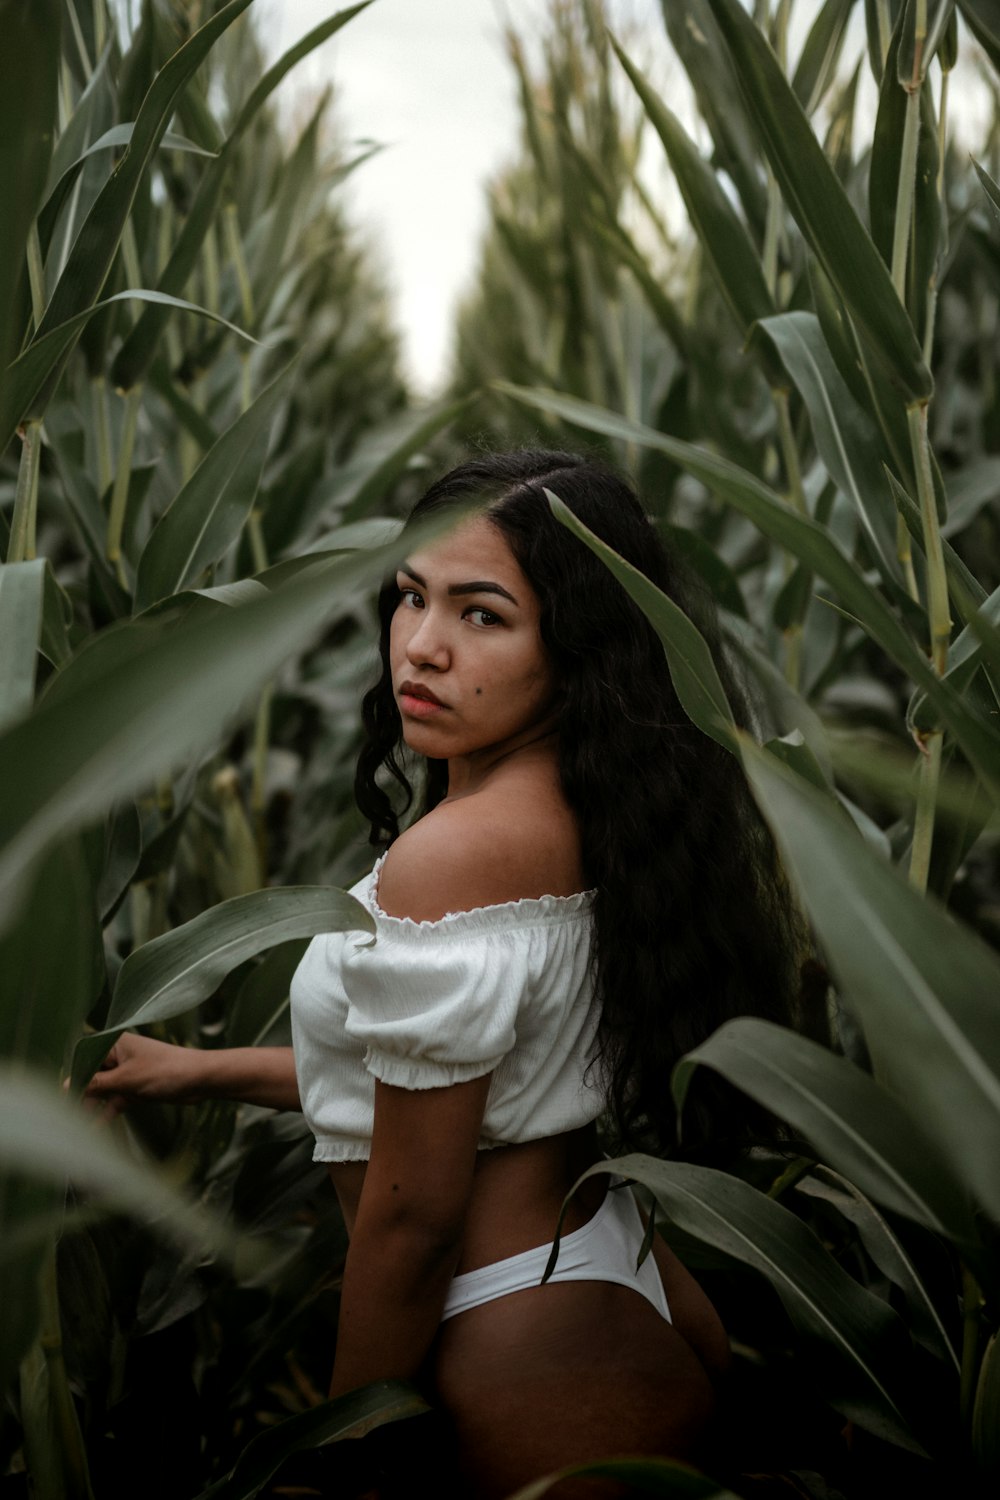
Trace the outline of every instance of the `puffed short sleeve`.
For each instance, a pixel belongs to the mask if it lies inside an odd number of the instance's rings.
[[[514,1046],[518,1002],[524,986],[524,960],[503,933],[466,932],[443,923],[425,924],[385,918],[378,921],[375,943],[346,944],[341,977],[348,1004],[346,1033],[365,1049],[364,1062],[369,1073],[382,1082],[413,1090],[441,1087],[471,1080],[492,1071]]]

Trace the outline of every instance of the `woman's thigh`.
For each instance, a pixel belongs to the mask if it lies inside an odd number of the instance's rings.
[[[446,1321],[435,1347],[434,1374],[439,1396],[455,1427],[460,1465],[469,1494],[481,1500],[505,1496],[532,1479],[563,1467],[615,1455],[654,1454],[697,1461],[714,1409],[712,1382],[690,1343],[639,1294],[617,1284],[601,1282],[566,1282],[509,1294]],[[587,1484],[577,1492],[593,1497],[602,1492]],[[576,1492],[568,1485],[553,1494],[567,1497]]]

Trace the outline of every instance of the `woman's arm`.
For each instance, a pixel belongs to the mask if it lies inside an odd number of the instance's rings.
[[[121,1036],[89,1084],[84,1097],[105,1103],[111,1113],[117,1113],[134,1099],[179,1103],[195,1103],[210,1099],[229,1099],[279,1110],[299,1110],[301,1106],[291,1047],[254,1047],[208,1050],[174,1045],[130,1032]]]
[[[371,1152],[345,1267],[331,1397],[375,1380],[416,1377],[438,1328],[445,1297],[459,1257],[473,1181],[480,1131],[491,1074],[470,1082],[423,1090],[408,1090],[376,1082],[374,1127]]]

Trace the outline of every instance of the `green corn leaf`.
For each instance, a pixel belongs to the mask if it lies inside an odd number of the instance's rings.
[[[792,87],[806,114],[811,115],[821,101],[835,76],[853,6],[855,0],[825,0],[809,31],[792,79]]]
[[[634,276],[657,322],[678,351],[683,353],[686,359],[697,362],[697,351],[676,305],[651,270],[649,264],[623,226],[600,221],[592,217],[587,217],[588,231],[601,241]]]
[[[269,96],[293,67],[370,4],[372,0],[362,0],[324,21],[284,54],[260,79],[240,111],[233,129],[213,161],[207,166],[190,209],[160,279],[159,290],[174,295],[182,293],[195,266],[204,239],[215,220],[228,169],[239,142]],[[114,361],[111,378],[116,386],[128,390],[141,380],[156,352],[158,341],[169,314],[162,309],[148,308],[126,338]]]
[[[229,0],[171,57],[154,79],[135,120],[130,147],[93,205],[78,234],[38,330],[38,338],[62,328],[99,299],[116,254],[138,187],[164,134],[180,94],[219,37],[247,7],[251,0]],[[32,415],[42,415],[76,339],[70,339],[33,404]]]
[[[3,8],[3,43],[0,49],[0,225],[0,285],[4,290],[0,312],[0,403],[3,400],[4,372],[23,335],[23,327],[14,326],[20,303],[16,293],[25,273],[25,254],[29,232],[43,194],[53,148],[56,120],[62,0],[11,0]]]
[[[914,6],[900,9],[882,77],[869,176],[868,205],[872,236],[887,266],[891,266],[896,217],[896,205],[907,111],[907,93],[899,79],[903,69],[903,53],[909,41],[909,69],[912,65]],[[922,329],[925,323],[928,287],[937,262],[941,229],[941,209],[937,187],[938,153],[936,121],[928,87],[921,90],[919,129],[911,232],[908,250],[906,299],[915,328]]]
[[[944,29],[939,45],[938,52],[939,62],[942,72],[950,72],[956,65],[958,57],[958,12],[953,7],[948,23]]]
[[[508,1500],[542,1500],[555,1486],[576,1478],[617,1481],[628,1495],[642,1494],[687,1500],[739,1500],[738,1496],[712,1479],[682,1464],[655,1458],[621,1458],[566,1468],[523,1487],[510,1496]]]
[[[336,1451],[325,1446],[340,1440],[358,1439],[386,1423],[418,1416],[430,1408],[415,1389],[400,1381],[379,1381],[290,1417],[259,1434],[247,1445],[231,1472],[199,1495],[196,1500],[252,1500],[288,1457],[297,1452],[322,1446],[324,1459],[328,1460],[326,1482],[332,1482],[335,1490],[337,1478]]]
[[[225,976],[241,963],[280,942],[327,932],[357,930],[374,933],[374,920],[361,904],[347,893],[326,887],[286,887],[259,891],[225,901],[138,949],[125,961],[116,981],[108,1017],[110,1025],[123,1028],[169,1018],[202,1002],[212,995]]]
[[[971,1435],[973,1454],[982,1473],[992,1475],[1000,1472],[1000,1334],[994,1332],[988,1341],[980,1368],[973,1409]]]
[[[763,234],[767,210],[766,189],[762,177],[750,122],[741,101],[739,87],[729,53],[707,0],[686,0],[682,7],[674,0],[660,0],[667,30],[676,52],[689,76],[701,116],[705,122],[721,169],[726,172],[734,183],[748,221],[761,238]]]
[[[738,0],[708,0],[731,54],[749,112],[789,208],[809,246],[846,303],[874,358],[882,362],[910,400],[928,400],[934,385],[912,325],[894,290],[889,273],[828,161],[764,37]]]
[[[831,356],[816,316],[807,312],[791,312],[764,320],[759,326],[772,342],[808,409],[815,443],[828,474],[855,508],[885,578],[897,578],[900,572],[895,553],[896,510],[882,470],[883,456],[875,432],[864,412],[858,407],[844,383]]]
[[[344,525],[363,519],[403,472],[410,458],[424,447],[430,439],[468,411],[479,398],[477,392],[457,400],[441,402],[431,407],[403,413],[367,435],[338,476],[334,490],[327,498],[327,508],[337,510],[339,524]]]
[[[34,560],[0,566],[0,656],[0,731],[28,712],[33,703],[37,652],[42,622],[46,567],[45,560]]]
[[[855,1226],[861,1241],[878,1270],[902,1291],[906,1301],[909,1325],[914,1338],[936,1357],[952,1367],[957,1376],[960,1372],[960,1362],[954,1346],[927,1288],[897,1235],[872,1202],[848,1179],[825,1167],[817,1166],[810,1175],[796,1185],[797,1193],[830,1203],[842,1217]]]
[[[309,943],[306,939],[283,942],[273,947],[251,969],[240,985],[232,1003],[227,1009],[225,1024],[225,1044],[229,1047],[264,1045],[265,1039],[278,1019],[287,1015],[291,981]]]
[[[996,802],[1000,800],[1000,736],[940,681],[895,614],[825,528],[793,510],[761,481],[727,460],[578,399],[543,390],[521,388],[505,382],[493,382],[496,389],[518,401],[555,414],[578,426],[666,453],[732,506],[748,516],[764,533],[786,548],[834,587],[844,608],[862,624],[869,634],[931,699],[944,724],[951,729]]]
[[[178,1191],[159,1170],[117,1145],[112,1137],[65,1096],[61,1086],[19,1065],[2,1061],[0,1069],[0,1164],[30,1179],[52,1184],[61,1189],[67,1180],[96,1197],[100,1203],[135,1216],[174,1243],[202,1253],[209,1249],[231,1256],[235,1245],[232,1233]]]
[[[544,490],[555,517],[584,543],[609,569],[649,620],[663,644],[672,678],[679,700],[694,724],[725,748],[733,749],[733,714],[707,644],[696,627],[678,606],[638,571],[591,532],[551,490]]]
[[[822,767],[803,737],[800,730],[795,729],[785,736],[768,740],[764,748],[797,774],[803,776],[808,782],[830,798],[837,805],[833,789]]]
[[[203,570],[220,559],[241,534],[255,500],[268,447],[273,419],[279,405],[286,397],[296,366],[290,364],[219,438],[156,524],[140,557],[136,580],[136,612],[142,611],[160,599],[176,593],[198,578]]]
[[[99,137],[111,123],[113,106],[113,91],[108,78],[111,45],[106,45],[77,101],[75,109],[59,133],[51,158],[42,202],[47,202],[56,184],[73,162],[81,156],[91,142]]]
[[[671,555],[683,558],[690,569],[704,581],[718,605],[734,614],[747,619],[747,609],[738,578],[733,570],[719,555],[700,533],[690,528],[660,523],[658,529]]]
[[[840,987],[862,1025],[880,1084],[903,1100],[937,1143],[955,1179],[996,1219],[1000,1218],[1000,1184],[995,1165],[1000,1156],[1000,961],[975,935],[961,928],[930,898],[920,897],[896,870],[877,858],[830,811],[823,798],[743,737],[744,762],[751,784],[790,869]]]
[[[952,600],[957,606],[959,613],[963,614],[963,602],[966,598],[974,608],[986,600],[986,592],[946,538],[943,542],[944,558]],[[885,473],[898,510],[902,516],[909,531],[911,539],[921,556],[923,552],[923,528],[919,508],[891,471],[887,467]]]
[[[47,251],[61,210],[83,167],[90,158],[101,151],[129,146],[134,130],[132,122],[110,127],[93,143],[80,151],[61,172],[47,193],[45,202],[39,214],[39,237],[43,253]],[[160,143],[161,148],[177,150],[210,158],[215,155],[175,132],[166,131]]]
[[[979,163],[973,160],[973,165],[989,202],[993,213],[999,224],[1000,222],[1000,186]]]
[[[67,1037],[76,1034],[100,984],[96,961],[100,944],[91,879],[77,838],[69,838],[49,851],[32,873],[25,895],[25,917],[14,929],[0,935],[0,970],[7,1002],[0,1009],[0,1055],[3,1067],[32,1066],[56,1078],[63,1063]],[[0,1256],[7,1307],[0,1323],[0,1379],[10,1379],[34,1338],[39,1315],[39,1273],[52,1238],[51,1215],[61,1204],[60,1182],[29,1180],[21,1161],[4,1155],[0,1140]]]
[[[692,224],[740,330],[746,336],[753,322],[775,314],[774,302],[766,284],[760,260],[745,227],[723,191],[713,170],[702,158],[677,119],[638,68],[631,61],[613,38],[613,48],[640,98],[668,156]]]
[[[72,651],[68,632],[73,620],[73,605],[66,592],[57,581],[51,567],[47,562],[44,587],[42,624],[39,646],[40,651],[53,666],[60,668],[69,658]]]
[[[319,887],[290,887],[255,892],[225,901],[136,950],[125,962],[116,982],[105,1030],[87,1036],[77,1044],[72,1073],[74,1087],[83,1088],[123,1030],[175,1017],[208,999],[227,975],[240,964],[277,944],[326,932],[359,930],[374,933],[374,921],[362,905],[343,891]]]
[[[966,462],[958,472],[949,476],[949,494],[948,517],[942,533],[947,537],[958,536],[1000,492],[1000,455],[990,454]]]
[[[941,44],[954,15],[955,0],[925,0],[926,32],[922,40],[919,55],[917,51],[917,15],[919,7],[913,2],[904,7],[902,31],[896,68],[896,76],[901,86],[925,78],[929,65]]]
[[[916,328],[926,328],[929,293],[943,252],[947,245],[947,225],[938,191],[939,152],[937,122],[930,82],[924,84],[921,94],[917,160],[914,193],[913,222],[908,261],[907,301]],[[943,491],[936,485],[940,525],[946,518],[941,503]]]
[[[949,666],[943,680],[951,690],[960,696],[966,692],[982,662],[982,646],[974,629],[967,624],[949,648]],[[938,718],[923,692],[916,692],[907,710],[907,728],[928,732],[939,727]],[[979,607],[979,624],[1000,626],[1000,586]]]
[[[965,1247],[977,1247],[978,1241],[966,1194],[951,1173],[935,1141],[902,1102],[854,1064],[805,1037],[761,1019],[742,1016],[727,1023],[681,1060],[674,1072],[673,1092],[680,1111],[696,1067],[708,1066],[778,1116],[813,1144],[820,1156],[879,1203]]]
[[[643,1184],[653,1193],[668,1223],[732,1259],[762,1273],[773,1287],[801,1338],[822,1348],[823,1356],[813,1369],[814,1376],[831,1382],[825,1393],[833,1406],[866,1428],[912,1451],[922,1452],[906,1417],[912,1401],[905,1387],[907,1338],[901,1323],[888,1306],[853,1280],[828,1253],[814,1233],[789,1210],[735,1176],[709,1168],[633,1154],[589,1169],[580,1179],[610,1171]]]
[[[826,343],[841,376],[861,410],[865,412],[881,433],[883,442],[895,470],[904,476],[909,487],[915,490],[906,415],[898,399],[897,391],[879,364],[867,358],[860,344],[849,314],[836,290],[817,261],[810,256],[808,264],[809,280],[813,302]]]
[[[178,623],[170,614],[120,626],[124,639],[94,670],[81,674],[63,693],[47,693],[29,716],[0,736],[0,927],[15,917],[11,883],[56,836],[101,817],[109,807],[138,792],[213,741],[290,654],[302,646],[337,613],[353,607],[360,591],[371,587],[400,559],[399,542],[385,547],[332,559],[246,605],[195,613]],[[420,540],[441,534],[446,528],[440,519],[413,533]]]
[[[905,7],[900,12],[892,37],[881,81],[872,147],[868,189],[868,209],[871,236],[887,267],[891,265],[896,203],[902,146],[906,114],[906,95],[897,78],[897,64]]]
[[[182,311],[195,313],[221,325],[252,343],[257,342],[235,325],[202,307],[154,290],[128,289],[94,304],[62,324],[35,338],[6,372],[6,380],[0,394],[0,452],[9,443],[20,423],[34,411],[39,411],[44,401],[44,391],[63,362],[84,325],[97,313],[117,302],[131,300],[163,304]]]

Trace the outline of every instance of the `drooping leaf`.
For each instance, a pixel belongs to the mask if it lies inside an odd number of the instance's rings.
[[[117,977],[105,1031],[86,1036],[77,1046],[73,1067],[73,1085],[82,1089],[123,1030],[175,1017],[211,996],[228,973],[248,959],[282,942],[323,932],[353,930],[374,932],[374,921],[360,903],[342,891],[321,887],[289,887],[255,892],[227,900],[137,949],[125,962]]]
[[[901,1290],[905,1298],[910,1327],[914,1337],[937,1358],[951,1366],[957,1376],[960,1372],[960,1360],[928,1289],[896,1233],[872,1202],[850,1180],[825,1167],[819,1166],[796,1186],[796,1191],[814,1199],[820,1199],[832,1205],[842,1217],[855,1226],[862,1243],[879,1271]]]
[[[995,1218],[1000,1218],[1000,1182],[995,1165],[1000,1156],[1000,962],[978,937],[957,925],[933,900],[916,892],[897,871],[876,857],[801,778],[792,776],[744,737],[744,762],[755,793],[791,871],[845,999],[861,1022],[880,1086],[900,1097],[933,1137],[953,1176]]]
[[[188,620],[136,621],[124,627],[125,643],[65,692],[47,694],[30,715],[0,737],[0,922],[13,918],[10,881],[58,834],[96,819],[112,804],[140,791],[200,747],[210,743],[289,654],[338,611],[352,606],[360,589],[372,586],[399,557],[398,544],[325,562],[251,604],[193,615]],[[415,534],[430,537],[442,531],[440,521]]]
[[[802,1352],[811,1347],[819,1356],[813,1368],[814,1378],[826,1381],[826,1399],[863,1426],[911,1450],[921,1451],[907,1417],[911,1404],[903,1355],[908,1344],[902,1324],[887,1306],[851,1278],[828,1253],[814,1233],[788,1209],[735,1176],[709,1168],[631,1154],[590,1168],[580,1179],[610,1171],[642,1183],[652,1192],[668,1223],[733,1260],[761,1272],[772,1285],[803,1342]]]
[[[133,130],[132,122],[112,126],[101,134],[93,143],[81,148],[79,154],[70,160],[50,187],[39,216],[39,237],[43,254],[47,252],[59,215],[82,169],[91,158],[100,152],[130,146]],[[214,155],[183,136],[167,130],[160,143],[161,148],[176,150],[206,157]]]
[[[712,1479],[684,1465],[657,1458],[621,1458],[566,1468],[519,1489],[508,1500],[539,1500],[563,1481],[578,1478],[599,1480],[608,1479],[625,1486],[627,1494],[646,1494],[665,1497],[676,1497],[680,1500],[739,1500],[738,1496]]]
[[[732,749],[733,713],[707,644],[697,628],[673,601],[583,525],[554,492],[546,488],[545,493],[555,517],[592,550],[607,566],[647,617],[663,643],[672,679],[680,701],[694,724],[725,748]]]
[[[96,314],[117,302],[131,300],[170,305],[178,310],[195,313],[220,324],[241,337],[254,342],[244,331],[203,307],[147,289],[128,289],[94,304],[62,324],[35,338],[6,372],[7,377],[0,393],[0,452],[9,443],[21,421],[42,403],[41,393],[70,350],[81,329]]]
[[[69,1100],[60,1086],[16,1064],[1,1062],[0,1071],[0,1165],[32,1179],[62,1187],[68,1181],[94,1195],[99,1202],[144,1220],[159,1234],[178,1244],[203,1252],[207,1249],[232,1254],[233,1233],[180,1193],[160,1172],[125,1150],[80,1107]]]
[[[966,1193],[952,1175],[933,1138],[899,1099],[854,1064],[790,1030],[756,1018],[742,1016],[727,1023],[681,1061],[674,1074],[674,1095],[681,1110],[693,1071],[700,1065],[712,1068],[786,1122],[813,1144],[821,1157],[877,1201],[955,1242],[974,1247],[978,1241]]]
[[[231,1472],[199,1495],[197,1500],[252,1500],[290,1454],[332,1444],[342,1439],[357,1439],[387,1423],[419,1416],[428,1410],[427,1403],[413,1387],[398,1381],[379,1381],[285,1419],[277,1425],[258,1434],[246,1447]],[[323,1453],[328,1460],[329,1477],[336,1486],[336,1450]]]
[[[165,1018],[197,1004],[212,994],[226,974],[250,957],[278,943],[323,932],[359,930],[374,933],[374,921],[362,904],[345,892],[326,887],[285,887],[251,893],[225,901],[138,949],[125,961],[116,982],[108,1017],[110,1024],[123,1027]]]
[[[896,615],[824,527],[793,510],[757,478],[726,459],[591,404],[550,391],[522,388],[497,380],[494,387],[516,400],[555,414],[578,426],[666,453],[734,507],[750,517],[758,528],[800,559],[837,589],[841,606],[850,612],[876,641],[928,695],[976,769],[995,801],[1000,801],[1000,735],[943,685]]]

